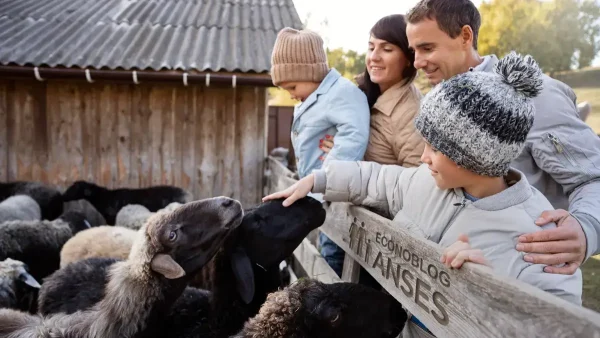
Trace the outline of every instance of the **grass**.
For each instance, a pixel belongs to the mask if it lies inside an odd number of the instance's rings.
[[[597,87],[585,87],[573,88],[577,96],[577,102],[580,103],[584,101],[588,101],[592,107],[592,113],[588,117],[586,121],[594,130],[598,134],[600,134],[600,77],[597,82],[599,82]]]
[[[600,255],[590,258],[581,268],[583,276],[583,306],[600,313]]]

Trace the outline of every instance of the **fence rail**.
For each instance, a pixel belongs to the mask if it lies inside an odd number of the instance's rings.
[[[467,262],[461,269],[447,269],[439,260],[443,250],[438,244],[413,235],[396,223],[392,226],[392,221],[360,207],[345,203],[332,203],[328,206],[326,222],[319,228],[346,252],[343,280],[356,281],[358,265],[364,267],[383,287],[431,330],[437,337],[505,337],[509,336],[544,337],[600,337],[600,313],[573,304],[523,282],[492,273],[489,268]],[[320,260],[313,251],[311,258],[306,260],[306,248],[311,243],[306,241],[293,253],[309,276],[314,273],[320,280],[333,282],[339,280],[333,271],[321,267],[315,268],[314,262]],[[267,183],[268,192],[279,191],[295,183],[291,172],[276,160],[270,157],[267,163],[271,173]]]

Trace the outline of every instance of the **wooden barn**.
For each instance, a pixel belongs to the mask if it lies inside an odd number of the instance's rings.
[[[0,181],[27,180],[45,182],[63,189],[75,180],[84,179],[108,187],[143,187],[162,184],[176,185],[189,190],[197,198],[224,195],[239,199],[245,204],[258,202],[262,192],[264,164],[267,150],[268,113],[266,88],[273,85],[269,74],[270,56],[277,32],[285,26],[301,28],[302,24],[291,0],[47,0],[8,0],[0,2]]]

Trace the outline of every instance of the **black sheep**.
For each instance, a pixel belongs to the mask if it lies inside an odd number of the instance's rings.
[[[63,203],[60,191],[47,185],[38,182],[16,181],[11,182],[0,183],[0,201],[5,199],[14,195],[27,195],[31,197],[39,204],[41,211],[41,219],[50,221],[55,219],[63,213]]]
[[[38,282],[29,274],[27,265],[20,261],[8,258],[0,262],[0,308],[10,308],[35,313],[37,309],[36,299],[40,286]]]
[[[69,211],[64,213],[58,218],[52,221],[43,220],[39,221],[11,221],[0,224],[0,260],[10,258],[24,262],[29,267],[31,275],[39,281],[60,268],[60,252],[64,244],[75,234],[82,230],[90,228],[89,224],[81,213],[74,211]]]
[[[293,252],[310,231],[323,224],[326,215],[321,203],[310,197],[306,197],[287,207],[282,206],[283,199],[266,202],[253,209],[246,210],[242,224],[231,234],[213,260],[203,268],[190,284],[212,290],[210,294],[203,290],[188,287],[174,305],[170,314],[163,319],[165,324],[161,337],[226,337],[239,331],[245,321],[256,313],[268,294],[283,286],[279,269],[279,263]],[[72,311],[86,309],[102,298],[105,270],[112,262],[108,259],[87,260],[72,263],[48,278],[43,284],[40,293],[40,310],[44,315],[56,311]]]
[[[90,182],[80,180],[75,182],[64,191],[63,198],[65,202],[82,199],[89,201],[105,219],[108,225],[115,225],[116,216],[120,209],[129,204],[139,204],[144,206],[150,211],[155,212],[165,207],[173,202],[178,202],[183,204],[192,201],[192,195],[183,189],[178,187],[162,185],[136,189],[128,188],[109,189]]]

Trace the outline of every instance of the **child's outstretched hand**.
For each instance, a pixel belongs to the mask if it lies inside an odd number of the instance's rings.
[[[314,174],[310,174],[300,180],[288,188],[282,191],[278,192],[265,196],[262,200],[263,202],[274,199],[282,198],[286,198],[282,204],[285,208],[286,207],[292,204],[297,200],[306,196],[312,190],[314,183]]]
[[[458,241],[451,245],[445,249],[440,261],[450,268],[460,268],[466,262],[471,262],[480,264],[491,267],[485,258],[482,251],[479,249],[472,249],[468,241],[468,237],[462,233],[458,238]]]

